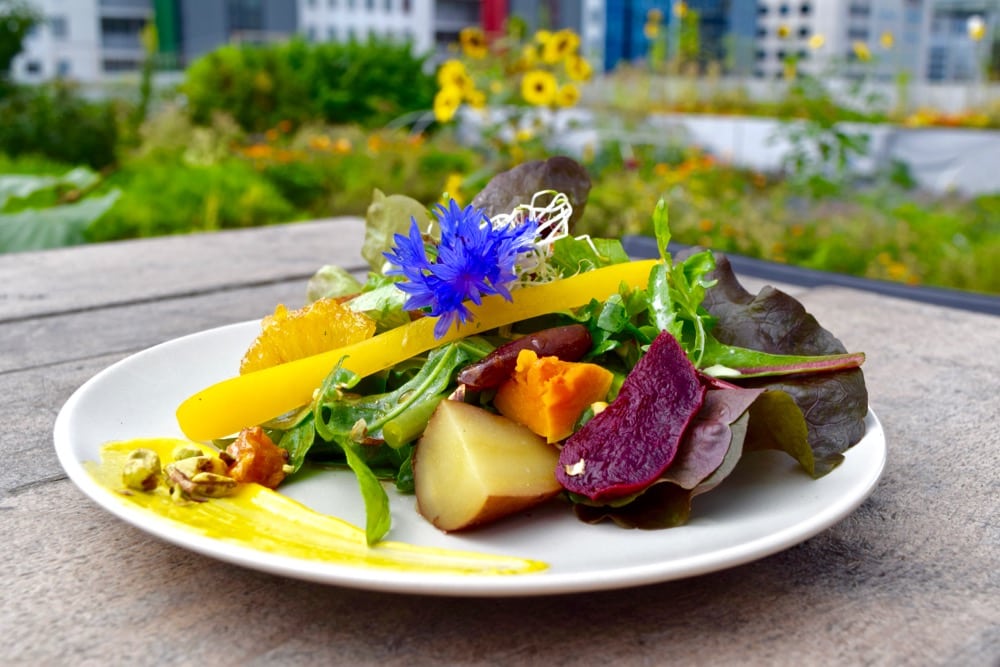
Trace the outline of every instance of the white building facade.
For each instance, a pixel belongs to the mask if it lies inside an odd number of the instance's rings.
[[[307,39],[312,42],[362,40],[373,37],[412,42],[415,53],[424,53],[433,49],[435,41],[435,2],[431,0],[296,0],[298,4],[299,31]],[[474,16],[473,24],[478,20],[478,16]]]
[[[150,0],[30,0],[32,4],[44,18],[25,39],[23,52],[12,62],[12,74],[15,80],[25,82],[38,82],[59,78],[67,78],[85,82],[94,82],[114,73],[138,69],[145,55],[140,36],[144,25],[152,19],[152,8]]]
[[[818,76],[836,73],[891,81],[901,71],[907,71],[912,81],[960,81],[975,78],[973,64],[982,54],[976,55],[977,43],[968,33],[965,25],[972,16],[982,16],[990,36],[996,26],[1000,0],[758,0],[755,75],[759,78],[782,78],[787,60],[794,59],[799,70]]]

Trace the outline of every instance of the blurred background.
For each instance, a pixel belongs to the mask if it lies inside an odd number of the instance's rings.
[[[770,261],[903,283],[1000,294],[1000,0],[96,0],[0,0],[0,253],[101,241],[365,214],[375,190],[409,195],[430,206],[446,195],[467,202],[494,173],[528,160],[567,153],[588,167],[594,187],[576,232],[608,236],[650,233],[650,214],[658,198],[668,200],[675,239]]]

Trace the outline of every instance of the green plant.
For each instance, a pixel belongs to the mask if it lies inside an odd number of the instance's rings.
[[[853,130],[844,125],[846,113],[833,102],[832,94],[821,80],[813,76],[799,74],[791,84],[781,109],[782,123],[776,137],[788,142],[789,148],[785,160],[786,175],[793,186],[815,197],[835,195],[849,180],[849,167],[852,161],[867,156],[870,149],[870,136],[863,130]],[[865,114],[855,113],[853,120],[865,119]]]
[[[3,97],[10,66],[14,58],[21,52],[24,38],[30,30],[42,20],[41,16],[33,6],[21,0],[0,0],[0,97]]]
[[[45,249],[83,243],[86,228],[106,213],[121,193],[111,190],[100,196],[86,197],[101,180],[95,172],[80,167],[58,175],[5,173],[0,176],[0,253]]]
[[[63,81],[44,86],[16,88],[0,100],[0,152],[12,157],[35,154],[69,164],[82,164],[99,170],[115,163],[118,137],[117,102],[91,102],[80,97],[73,86]]]
[[[245,131],[261,132],[285,122],[296,125],[308,122],[355,123],[365,127],[378,127],[410,111],[430,108],[434,82],[423,70],[426,58],[414,55],[409,44],[375,40],[360,42],[310,44],[298,38],[285,43],[265,46],[231,45],[224,46],[198,59],[189,67],[183,89],[188,99],[193,120],[198,123],[208,123],[216,112],[224,112],[232,116]]]
[[[241,227],[249,227],[291,221],[301,216],[294,207],[285,200],[270,182],[241,160],[231,158],[211,165],[191,165],[181,161],[135,160],[109,178],[109,184],[122,190],[123,196],[108,213],[87,230],[87,240],[100,241]]]

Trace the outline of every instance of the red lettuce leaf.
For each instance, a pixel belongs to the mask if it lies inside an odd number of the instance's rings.
[[[577,162],[568,157],[556,156],[549,159],[527,162],[494,176],[472,200],[472,205],[483,210],[489,218],[501,213],[509,213],[517,206],[531,202],[533,195],[541,191],[550,190],[565,194],[573,208],[570,227],[578,221],[583,214],[591,186],[591,180],[585,168]],[[536,203],[543,206],[551,200],[550,196],[540,198]]]
[[[848,351],[835,336],[821,326],[796,299],[774,288],[765,287],[754,297],[739,284],[725,255],[718,255],[713,276],[718,282],[707,291],[703,305],[717,320],[711,333],[722,343],[779,354],[808,355],[844,354]],[[804,416],[808,441],[817,463],[813,475],[822,474],[839,463],[841,454],[860,440],[865,432],[864,420],[868,410],[868,395],[862,371],[857,368],[827,373],[741,380],[734,380],[739,386],[780,390],[790,396]]]

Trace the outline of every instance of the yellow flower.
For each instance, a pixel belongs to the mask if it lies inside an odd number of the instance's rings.
[[[332,143],[329,137],[325,135],[310,137],[308,143],[311,149],[322,151],[327,150],[331,147]]]
[[[860,60],[864,62],[870,61],[872,57],[871,51],[866,43],[861,41],[854,41],[852,44],[852,49],[856,57]]]
[[[342,138],[338,138],[334,144],[334,151],[338,153],[344,154],[349,153],[352,149],[352,144],[350,140],[344,137],[340,137]]]
[[[654,40],[658,37],[659,31],[659,24],[654,22],[647,22],[644,26],[643,30],[644,34],[647,40]]]
[[[534,131],[530,128],[519,128],[515,134],[515,142],[522,143],[530,141],[534,139],[535,135]]]
[[[501,94],[504,90],[504,86],[500,81],[496,80],[492,80],[489,84],[490,92],[495,95]]]
[[[889,31],[884,31],[880,36],[880,44],[883,49],[888,50],[892,49],[894,45],[894,38],[893,34]]]
[[[783,76],[785,80],[792,80],[796,78],[797,72],[797,63],[795,59],[788,59],[783,64]]]
[[[592,67],[587,59],[578,55],[573,55],[565,60],[565,66],[566,72],[570,79],[577,81],[588,81],[592,75]]]
[[[480,109],[484,108],[486,105],[486,94],[480,90],[474,88],[465,92],[464,98],[473,108]]]
[[[567,83],[558,88],[555,97],[555,103],[561,107],[570,107],[575,105],[580,99],[580,92],[578,87],[572,83]]]
[[[552,36],[552,32],[542,29],[544,30],[538,30],[535,35],[535,40],[539,45],[544,46],[549,40]]]
[[[811,49],[816,50],[822,48],[825,43],[825,39],[824,35],[818,33],[809,38],[808,44]]]
[[[443,123],[451,120],[457,111],[462,101],[463,94],[460,88],[453,86],[445,86],[439,90],[435,96],[433,104],[433,110],[436,120]]]
[[[535,66],[539,58],[538,48],[534,44],[529,44],[524,46],[521,53],[520,63],[518,63],[528,69],[529,69]]]
[[[444,189],[444,194],[448,197],[455,200],[459,206],[463,205],[464,199],[461,194],[461,187],[465,178],[461,174],[454,172],[448,174]]]
[[[477,27],[468,27],[461,30],[459,36],[459,40],[464,54],[472,58],[479,59],[485,58],[488,53],[488,46],[485,35],[481,29]]]
[[[559,62],[576,52],[579,46],[579,38],[573,30],[563,29],[551,35],[544,43],[542,53],[542,58],[544,62],[552,64]]]
[[[673,11],[674,15],[678,18],[684,18],[687,13],[688,6],[686,2],[680,1],[682,2],[675,2],[673,7]]]
[[[659,9],[650,9],[647,13],[647,22],[657,24],[662,21],[662,13]]]
[[[781,39],[785,39],[789,37],[790,33],[790,27],[786,24],[780,24],[777,29],[777,36]]]
[[[270,157],[272,152],[271,147],[265,144],[254,144],[244,149],[243,152],[247,157],[254,159],[262,159]]]
[[[437,81],[440,88],[454,87],[460,91],[464,91],[472,87],[472,81],[467,71],[465,65],[460,61],[455,59],[451,59],[444,62],[439,69],[437,75]]]
[[[968,19],[967,24],[967,30],[970,38],[974,41],[979,42],[985,37],[985,22],[981,16],[975,15]]]
[[[546,106],[552,103],[557,90],[557,80],[550,72],[535,69],[528,72],[523,76],[521,86],[521,95],[527,103],[539,106]]]

